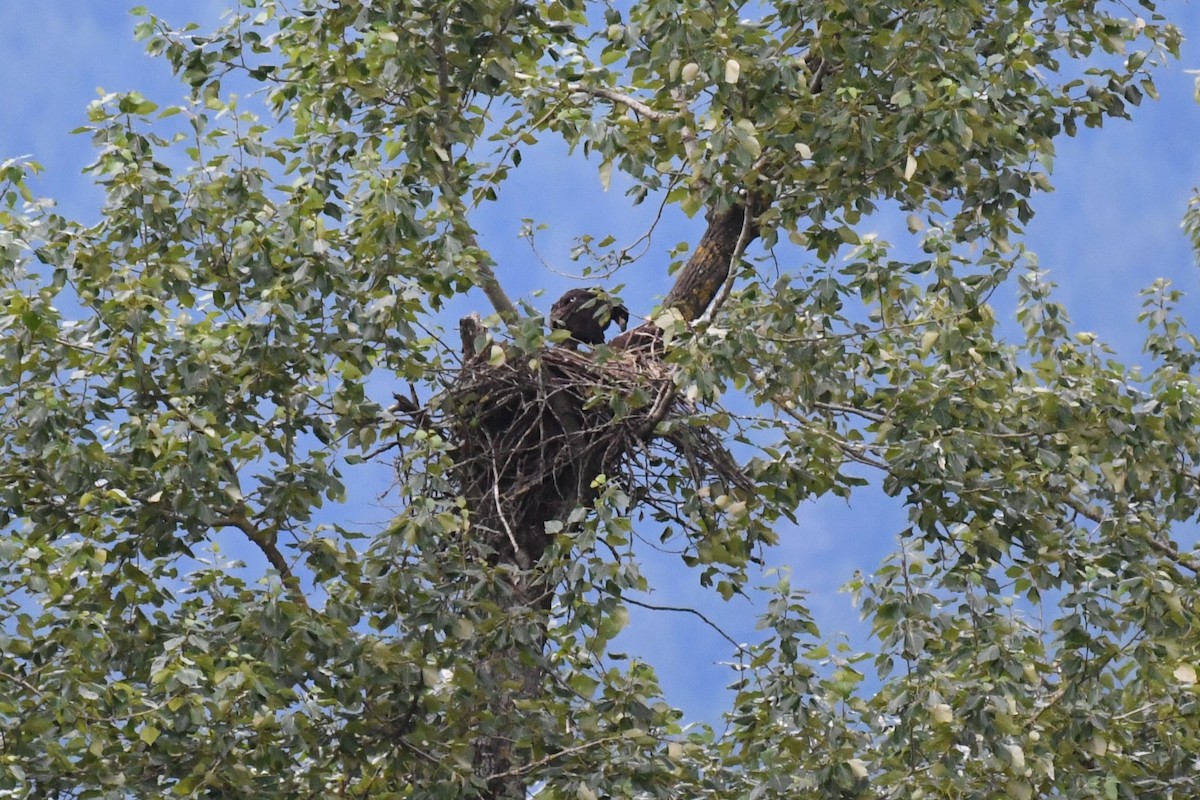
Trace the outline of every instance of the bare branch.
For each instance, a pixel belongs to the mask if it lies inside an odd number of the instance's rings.
[[[616,735],[589,741],[551,753],[541,758],[501,772],[491,774],[488,778],[489,782],[496,780],[522,776],[529,773],[538,768],[554,762],[565,757],[614,742],[620,741],[624,735]]]
[[[492,483],[492,493],[496,508],[497,515],[503,527],[512,548],[513,556],[519,566],[526,570],[531,566],[529,557],[524,552],[520,546],[506,517],[499,491],[500,474],[494,463],[492,469],[494,479]]]
[[[858,416],[874,422],[882,422],[887,419],[886,415],[854,407],[841,404],[830,403],[817,401],[812,404],[817,408],[831,412]]]
[[[622,600],[627,603],[653,611],[664,611],[691,614],[701,619],[704,623],[715,631],[735,648],[739,654],[749,653],[746,647],[735,640],[718,625],[703,613],[693,607],[665,606],[641,602],[623,595]]]

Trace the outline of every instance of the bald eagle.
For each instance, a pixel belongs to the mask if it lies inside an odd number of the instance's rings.
[[[552,330],[560,329],[570,331],[571,337],[565,345],[575,350],[580,342],[591,345],[602,344],[605,339],[605,330],[614,320],[623,332],[626,328],[629,318],[629,311],[622,305],[613,303],[602,289],[596,288],[570,289],[551,306],[550,325]]]

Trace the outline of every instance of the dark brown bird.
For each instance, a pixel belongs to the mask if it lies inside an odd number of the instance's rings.
[[[570,289],[552,305],[550,316],[550,330],[562,329],[570,332],[571,338],[565,344],[575,350],[580,342],[592,345],[602,344],[605,340],[605,331],[611,322],[616,322],[623,332],[627,327],[630,312],[622,305],[613,303],[602,289],[596,288]]]

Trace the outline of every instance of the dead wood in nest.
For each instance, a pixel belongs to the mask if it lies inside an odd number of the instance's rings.
[[[573,510],[595,498],[598,476],[622,481],[631,493],[645,477],[637,462],[653,444],[664,445],[677,453],[687,465],[729,485],[745,485],[746,480],[717,437],[705,428],[661,424],[673,417],[693,411],[677,391],[668,366],[651,349],[578,351],[552,345],[527,354],[505,347],[502,359],[491,345],[477,348],[483,332],[472,318],[463,319],[464,365],[446,392],[418,416],[432,422],[455,446],[452,481],[470,511],[472,536],[489,551],[489,560],[528,569],[540,559],[547,545],[546,522],[567,520]]]
[[[499,560],[527,568],[540,558],[546,545],[545,522],[565,518],[573,508],[593,496],[597,475],[615,476],[626,470],[629,457],[674,403],[673,385],[659,362],[617,352],[601,363],[592,354],[549,346],[529,355],[517,355],[496,365],[483,358],[468,359],[449,394],[447,427],[458,447],[455,460],[459,490],[468,502],[476,535],[483,534]]]

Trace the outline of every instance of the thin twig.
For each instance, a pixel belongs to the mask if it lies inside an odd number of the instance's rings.
[[[776,395],[769,398],[775,407],[799,423],[805,428],[830,441],[850,460],[885,471],[890,471],[890,467],[886,462],[867,455],[864,447],[847,441],[829,431],[825,431],[813,426],[811,422],[796,410],[790,401]],[[756,375],[752,375],[748,377],[752,384],[761,391],[766,391],[765,383],[761,377]]]
[[[0,679],[6,680],[16,684],[35,695],[39,701],[46,698],[47,694],[29,682],[18,676],[0,672]]]
[[[695,165],[698,173],[701,158],[700,143],[695,131],[688,125],[684,123],[679,132],[684,151],[684,155],[688,165]],[[676,117],[682,120],[690,109],[687,98],[682,91],[676,89],[671,92],[676,108]],[[693,176],[696,190],[702,192],[708,188],[708,182],[698,174]]]
[[[653,611],[662,611],[691,614],[699,618],[733,646],[739,654],[749,653],[749,649],[735,640],[719,626],[703,613],[694,608],[688,607],[658,605],[644,602],[623,596],[622,600],[627,603]]]
[[[496,508],[497,515],[501,522],[508,539],[513,549],[513,556],[517,563],[524,567],[530,566],[522,562],[528,561],[517,541],[504,513],[499,492],[500,475],[493,462],[493,470],[492,493]]]
[[[888,419],[886,415],[876,412],[869,411],[851,406],[839,404],[815,401],[812,406],[820,409],[833,412],[859,416],[874,422],[882,422]]]

